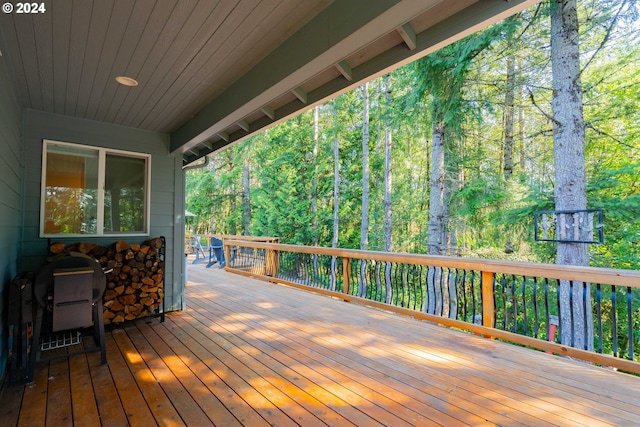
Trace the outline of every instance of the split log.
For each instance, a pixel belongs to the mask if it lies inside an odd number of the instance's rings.
[[[115,243],[115,248],[116,252],[121,252],[126,250],[130,248],[130,246],[127,242],[120,240]]]
[[[162,248],[163,242],[161,238],[154,238],[145,242],[145,245],[147,245],[151,247],[156,250]]]

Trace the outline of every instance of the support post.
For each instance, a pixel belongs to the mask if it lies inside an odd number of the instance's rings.
[[[482,309],[483,313],[482,318],[482,322],[483,326],[493,328],[495,321],[495,311],[493,289],[494,273],[492,272],[482,271]]]
[[[343,257],[343,293],[349,294],[350,288],[349,290],[350,284],[350,258]]]
[[[231,255],[230,246],[224,243],[224,238],[223,240],[223,248],[225,256],[225,266],[230,264],[231,262]]]
[[[266,249],[265,253],[266,271],[266,275],[272,277],[277,277],[279,269],[279,258],[277,250],[270,249]]]

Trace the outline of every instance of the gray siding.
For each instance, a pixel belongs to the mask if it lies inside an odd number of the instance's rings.
[[[24,135],[25,147],[28,153],[25,160],[25,207],[21,264],[21,269],[35,271],[44,264],[48,249],[48,239],[39,238],[39,231],[42,154],[42,139],[47,139],[151,154],[151,202],[150,237],[164,236],[167,242],[165,275],[166,279],[166,310],[182,310],[183,270],[183,233],[184,189],[181,156],[168,154],[169,138],[167,134],[108,124],[100,122],[32,110],[26,110],[24,114]],[[69,244],[79,241],[86,241],[106,245],[113,243],[118,237],[94,238],[76,238],[59,240]],[[148,237],[123,237],[128,243],[143,242]]]
[[[4,373],[8,356],[7,343],[7,315],[5,311],[8,294],[8,285],[11,279],[17,274],[18,258],[20,247],[20,232],[22,213],[22,190],[21,177],[22,165],[21,142],[21,125],[22,109],[17,99],[16,84],[5,57],[0,56],[0,379]],[[0,37],[0,51],[5,47]]]

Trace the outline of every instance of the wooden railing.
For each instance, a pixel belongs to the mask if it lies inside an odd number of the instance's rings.
[[[230,235],[224,240],[228,263],[226,268],[230,271],[302,288],[343,299],[389,310],[485,336],[640,374],[640,271],[475,259],[286,245],[233,239]],[[585,304],[589,302],[593,320],[593,333],[589,332],[589,340],[593,339],[593,349],[580,349],[558,343],[561,331],[559,295],[561,283],[580,288]]]
[[[232,235],[220,234],[185,234],[185,253],[192,253],[195,251],[194,238],[205,242],[210,242],[212,237],[216,237],[222,240],[228,239],[248,241],[272,243],[279,243],[279,237],[249,236]],[[207,247],[208,243],[202,244]]]

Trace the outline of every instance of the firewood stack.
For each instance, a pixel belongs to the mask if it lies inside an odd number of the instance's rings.
[[[162,302],[164,294],[164,261],[160,256],[159,252],[163,244],[162,238],[154,238],[146,241],[142,244],[129,244],[124,241],[118,241],[108,247],[104,247],[91,243],[78,243],[65,247],[64,243],[55,243],[50,246],[51,253],[56,255],[66,252],[79,252],[95,258],[106,272],[107,286],[103,296],[104,324],[121,323],[125,321],[145,317],[156,311]]]

